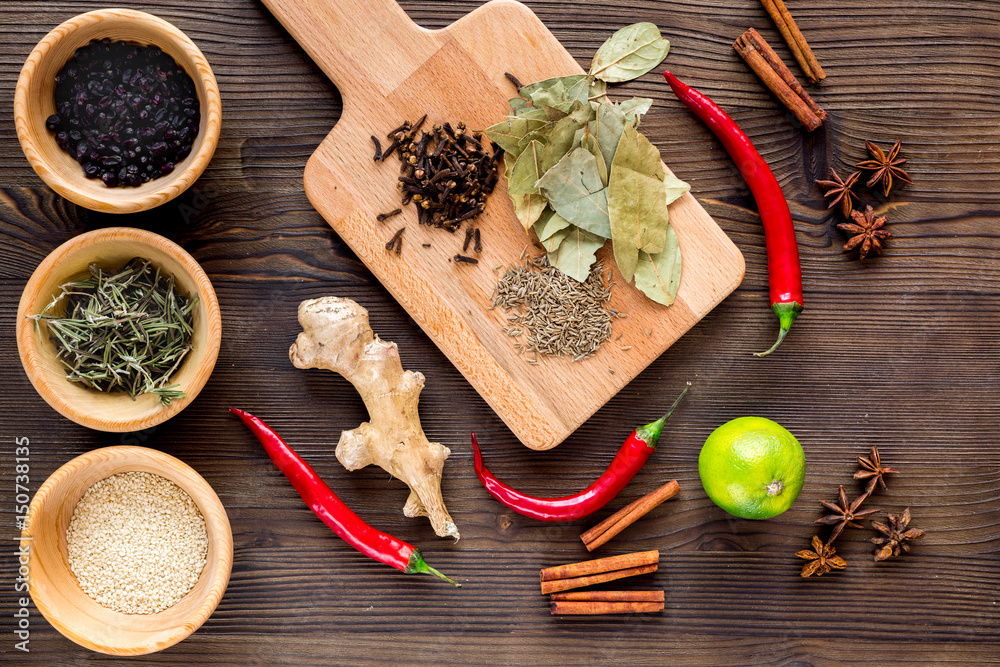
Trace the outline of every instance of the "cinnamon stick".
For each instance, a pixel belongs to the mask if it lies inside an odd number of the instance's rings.
[[[824,79],[826,75],[787,8],[782,0],[761,0],[762,4],[774,22],[809,82],[814,83]]]
[[[586,561],[542,569],[540,573],[540,580],[543,582],[561,579],[572,578],[649,565],[658,563],[659,557],[658,549]]]
[[[677,480],[672,480],[657,489],[628,505],[581,535],[581,539],[588,550],[592,551],[604,544],[661,503],[679,493],[680,489]]]
[[[827,117],[826,112],[815,102],[774,50],[755,29],[751,28],[746,31],[742,37],[751,43],[770,66],[793,91],[796,95],[800,97],[813,112],[824,122]]]
[[[821,125],[826,116],[825,112],[813,101],[773,50],[752,27],[741,35],[734,43],[734,48],[769,89],[809,132],[813,131]]]
[[[665,595],[663,590],[653,590],[651,591],[580,591],[555,593],[550,596],[550,600],[555,601],[606,601],[629,602],[665,602]]]
[[[541,582],[541,594],[548,594],[602,583],[628,577],[636,576],[653,572],[657,570],[658,565],[656,563],[649,565],[645,565],[572,578],[549,580]]]
[[[661,602],[624,602],[602,601],[552,601],[550,605],[551,615],[595,615],[633,613],[653,613],[663,611],[665,604]]]

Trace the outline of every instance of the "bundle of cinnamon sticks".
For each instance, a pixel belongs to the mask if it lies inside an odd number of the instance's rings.
[[[540,573],[542,594],[552,594],[550,605],[552,615],[598,615],[603,614],[657,612],[665,609],[664,591],[587,591],[567,593],[563,591],[653,572],[658,569],[659,551],[653,550],[564,565],[542,569]]]
[[[807,93],[789,69],[755,29],[750,28],[739,37],[733,45],[736,50],[761,80],[792,113],[801,124],[810,132],[818,128],[826,118],[827,114]]]
[[[792,113],[801,124],[810,132],[818,128],[826,118],[826,112],[816,104],[789,69],[755,29],[750,28],[735,41],[734,48],[769,89]],[[808,81],[813,84],[824,79],[826,75],[782,0],[761,0],[762,4],[774,22]]]

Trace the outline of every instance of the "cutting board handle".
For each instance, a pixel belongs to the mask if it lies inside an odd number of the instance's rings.
[[[335,84],[345,98],[356,93],[377,92],[384,96],[401,83],[440,46],[434,32],[417,26],[394,0],[262,0],[269,10],[274,14],[298,43]]]

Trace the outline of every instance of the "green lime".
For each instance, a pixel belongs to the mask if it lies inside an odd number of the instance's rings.
[[[804,483],[805,459],[803,449],[792,433],[772,420],[759,417],[741,417],[719,426],[707,439],[699,455],[699,472],[704,489],[715,504],[737,517],[749,519],[767,519],[783,513],[794,503]]]

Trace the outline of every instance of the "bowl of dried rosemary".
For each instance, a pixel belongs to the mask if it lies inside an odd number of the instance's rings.
[[[201,391],[215,366],[221,342],[221,315],[213,286],[199,264],[182,247],[155,233],[133,228],[106,228],[85,233],[59,246],[37,267],[22,293],[17,316],[17,339],[19,354],[27,376],[42,398],[61,415],[89,428],[110,432],[128,432],[146,429],[163,422],[184,409]]]

